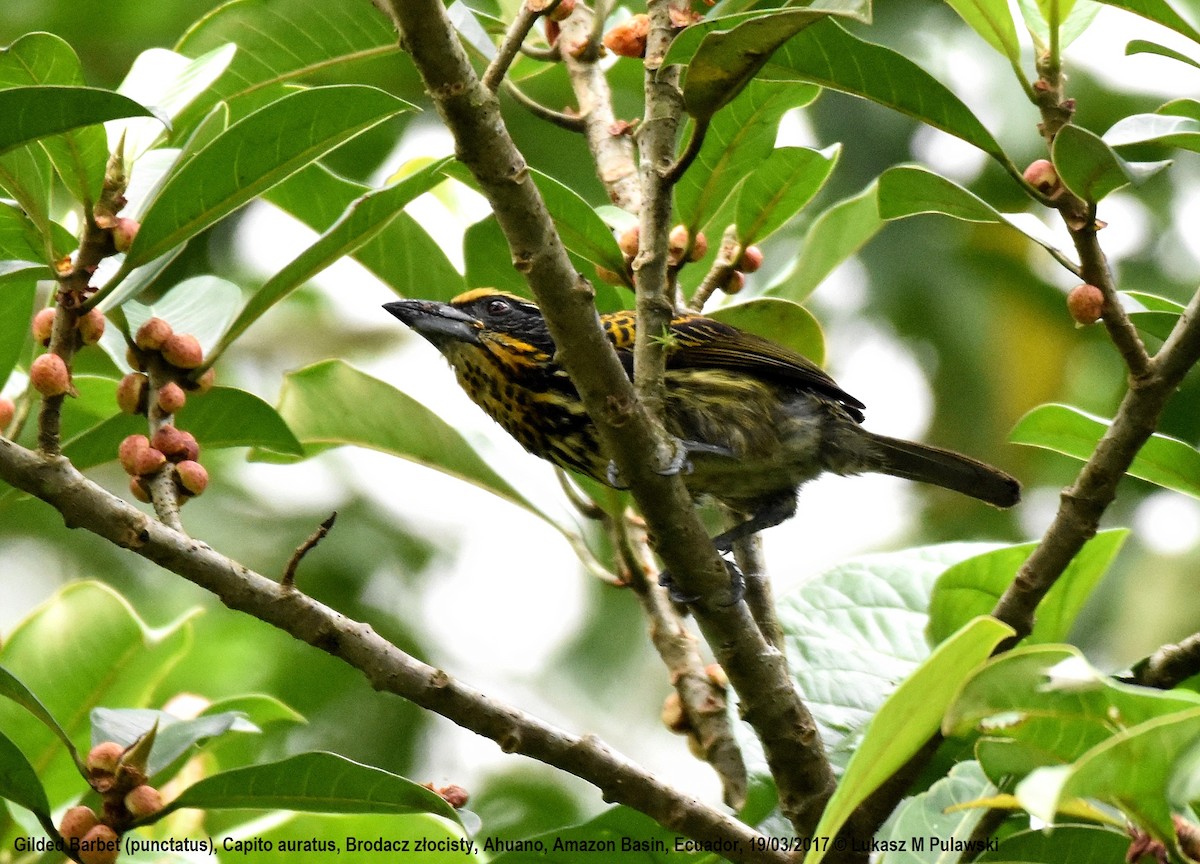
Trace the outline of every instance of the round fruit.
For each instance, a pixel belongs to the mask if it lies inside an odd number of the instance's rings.
[[[1067,303],[1070,314],[1078,324],[1083,325],[1095,324],[1101,318],[1104,302],[1104,296],[1100,289],[1092,284],[1079,284],[1068,293]]]
[[[1031,163],[1025,170],[1023,174],[1025,181],[1044,194],[1051,194],[1060,188],[1060,181],[1055,166],[1047,159],[1038,159]]]
[[[15,405],[11,400],[4,398],[0,398],[0,435],[2,435],[4,430],[10,425],[15,414]]]
[[[734,270],[730,273],[721,289],[726,295],[734,295],[742,291],[745,286],[745,276],[742,272]]]
[[[151,786],[143,784],[135,787],[125,796],[124,803],[126,808],[133,817],[140,818],[151,815],[163,809],[163,803],[161,795],[158,790]]]
[[[145,414],[147,407],[149,382],[147,376],[139,372],[131,372],[124,376],[119,383],[116,395],[118,406],[123,413],[132,414]]]
[[[160,409],[169,414],[174,414],[184,407],[187,399],[183,389],[176,382],[169,382],[158,390],[157,402]]]
[[[618,241],[619,247],[627,260],[631,260],[639,252],[640,238],[640,227],[636,225],[622,233]]]
[[[116,772],[120,759],[126,749],[116,742],[107,741],[96,745],[89,751],[86,761],[86,765],[89,772],[96,773],[112,774]],[[141,437],[144,441],[144,436],[130,436],[130,438]]]
[[[34,340],[44,346],[48,346],[51,337],[56,316],[56,308],[48,307],[38,311],[33,318],[31,327]]]
[[[97,343],[104,333],[106,321],[104,315],[97,309],[93,308],[78,319],[77,324],[83,344],[88,345],[93,345]]]
[[[561,0],[558,4],[549,14],[550,19],[560,22],[566,20],[574,10],[576,4],[576,0]]]
[[[143,454],[150,450],[150,443],[145,435],[135,434],[127,437],[120,444],[118,450],[118,457],[121,465],[128,474],[135,475],[139,473],[136,469]],[[89,754],[89,769],[91,766],[91,758]],[[104,745],[97,745],[97,749]]]
[[[160,318],[152,317],[142,324],[135,336],[135,343],[141,350],[161,350],[164,344],[173,334],[173,330],[168,322]]]
[[[131,493],[137,500],[148,504],[153,502],[147,486],[141,478],[136,476],[131,476],[129,485]]]
[[[92,828],[81,840],[78,850],[80,860],[85,864],[114,864],[120,851],[120,839],[114,830],[106,825],[100,824]]]
[[[751,245],[744,250],[736,268],[745,273],[753,273],[760,269],[764,261],[764,257],[761,248],[755,245]]]
[[[620,56],[638,58],[645,56],[650,26],[648,14],[641,13],[633,16],[623,23],[610,30],[603,38],[603,44],[614,53]]]
[[[190,334],[175,333],[165,340],[161,348],[164,359],[170,364],[181,369],[195,369],[203,364],[203,352],[198,340]]]
[[[93,828],[99,824],[99,820],[95,812],[89,807],[80,805],[70,808],[65,812],[59,825],[59,832],[68,843],[73,840],[80,840]]]
[[[125,217],[117,217],[116,222],[112,230],[112,235],[115,249],[119,252],[127,252],[131,246],[140,228],[140,223],[136,220]]]
[[[45,353],[36,358],[31,365],[30,372],[30,383],[43,397],[51,397],[60,396],[68,392],[70,388],[70,374],[65,362],[59,355],[52,353]]]
[[[172,425],[166,425],[159,428],[151,442],[153,447],[162,451],[166,458],[173,462],[198,459],[199,447],[193,435]]]
[[[208,475],[206,469],[198,462],[191,460],[183,460],[176,465],[176,476],[180,487],[184,493],[190,496],[197,496],[203,493],[208,483]]]

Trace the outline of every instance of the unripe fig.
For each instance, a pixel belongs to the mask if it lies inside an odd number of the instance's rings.
[[[140,472],[136,471],[143,453],[151,449],[149,441],[145,435],[136,434],[126,437],[120,444],[118,450],[118,457],[121,465],[127,474],[136,475]]]
[[[70,391],[70,374],[65,362],[59,355],[52,353],[45,353],[36,358],[31,365],[30,372],[30,383],[44,397],[60,396]]]
[[[460,809],[465,806],[469,799],[469,793],[465,788],[455,784],[451,784],[434,790],[454,809]]]
[[[172,425],[166,425],[159,428],[151,441],[151,445],[162,452],[169,461],[177,463],[186,460],[194,460],[198,458],[199,450],[197,442],[191,434]]]
[[[705,672],[711,682],[720,689],[727,690],[729,686],[729,681],[726,672],[720,664],[716,663],[712,663],[705,667]]]
[[[131,246],[140,228],[140,223],[136,220],[126,217],[117,217],[115,224],[112,229],[112,236],[115,249],[119,252],[127,252]]]
[[[620,56],[638,58],[645,56],[648,36],[650,27],[649,16],[643,13],[633,16],[623,23],[615,27],[606,34],[603,39],[603,44],[614,53]]]
[[[163,809],[163,803],[161,795],[158,790],[151,786],[142,784],[131,790],[124,798],[125,807],[133,817],[140,818],[151,815]]]
[[[178,463],[175,467],[178,485],[185,494],[191,496],[197,496],[203,493],[208,483],[208,475],[206,469],[198,462],[190,460],[185,460]]]
[[[143,503],[152,503],[152,499],[148,488],[142,478],[135,476],[131,476],[129,485],[131,493],[135,499]]]
[[[760,269],[764,261],[764,257],[761,248],[755,245],[751,245],[743,250],[741,257],[737,265],[737,269],[744,273],[753,273]]]
[[[81,840],[78,850],[79,857],[83,864],[114,864],[120,851],[120,841],[118,835],[107,825],[99,824],[91,829]]]
[[[708,251],[708,241],[706,235],[702,232],[698,232],[690,252],[688,256],[688,260],[693,262],[698,261],[704,258]]]
[[[127,365],[132,369],[138,371],[145,371],[145,365],[142,358],[139,354],[138,350],[131,346],[127,346],[126,353],[126,357]]]
[[[33,318],[31,327],[34,340],[44,347],[48,346],[51,336],[56,315],[56,308],[48,307],[38,311]]]
[[[661,712],[661,719],[665,727],[670,731],[676,734],[685,734],[692,728],[684,710],[679,694],[673,691],[665,698]]]
[[[86,759],[86,767],[90,773],[112,774],[116,772],[121,757],[126,749],[119,744],[110,740],[96,745],[90,750]],[[130,436],[130,437],[143,437],[145,436]]]
[[[1088,325],[1096,323],[1101,317],[1104,303],[1104,296],[1100,289],[1093,285],[1084,283],[1076,286],[1068,294],[1067,303],[1070,314],[1079,325]]]
[[[169,382],[159,389],[157,396],[157,402],[160,409],[169,414],[173,414],[179,411],[186,404],[186,396],[183,389],[176,382]]]
[[[194,384],[195,388],[202,394],[211,390],[215,383],[215,368],[209,367]]]
[[[1023,176],[1026,182],[1044,194],[1051,195],[1061,189],[1060,180],[1055,167],[1048,159],[1038,159],[1033,162],[1025,169]]]
[[[86,345],[95,345],[103,335],[106,323],[105,317],[100,310],[93,308],[78,319],[76,325],[79,331],[82,342]]]
[[[622,233],[618,241],[619,247],[627,260],[631,260],[638,253],[640,244],[640,230],[639,226],[635,225]]]
[[[80,805],[70,808],[65,812],[59,825],[59,832],[69,844],[74,840],[81,840],[93,828],[99,824],[99,820],[96,814],[90,807]]]
[[[558,4],[549,14],[550,19],[560,22],[566,20],[574,10],[576,4],[576,0],[561,0]]]
[[[175,333],[164,342],[161,349],[164,359],[170,364],[181,369],[194,369],[203,364],[203,352],[198,340],[190,334]]]
[[[559,23],[548,17],[543,19],[545,37],[548,45],[555,46],[561,31]]]
[[[154,474],[166,464],[166,457],[159,449],[148,447],[143,450],[139,450],[134,458],[132,474],[144,477]]]
[[[670,232],[668,240],[668,256],[670,263],[677,264],[682,260],[684,252],[688,245],[689,241],[689,233],[685,226],[681,225],[676,225]]]
[[[15,405],[11,400],[4,398],[0,398],[0,436],[11,423],[15,414]]]
[[[173,330],[168,322],[160,318],[152,317],[142,324],[135,336],[135,343],[141,350],[161,350],[164,344],[173,334]]]
[[[745,275],[739,271],[735,270],[730,273],[725,282],[720,288],[726,295],[734,295],[742,291],[745,286]]]
[[[119,408],[124,413],[136,415],[146,413],[148,405],[149,380],[145,374],[138,372],[131,372],[123,377],[118,385],[116,396]]]

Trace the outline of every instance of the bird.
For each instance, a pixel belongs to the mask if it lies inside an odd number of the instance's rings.
[[[865,406],[812,361],[779,344],[701,314],[674,314],[662,341],[665,352],[663,421],[667,432],[678,442],[681,456],[668,470],[678,469],[692,497],[715,499],[743,520],[712,539],[719,552],[729,553],[736,542],[795,515],[799,487],[821,474],[881,473],[950,489],[1004,509],[1020,500],[1020,483],[1006,472],[958,452],[874,433],[863,428]],[[539,306],[527,299],[491,288],[475,288],[444,302],[412,299],[389,302],[382,308],[430,342],[450,363],[458,382],[471,399],[527,450],[560,467],[584,474],[606,485],[619,486],[620,480],[572,381],[557,360],[556,347]],[[631,379],[637,320],[632,310],[600,315],[604,331]]]

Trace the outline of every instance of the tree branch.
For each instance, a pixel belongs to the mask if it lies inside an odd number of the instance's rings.
[[[606,800],[621,803],[645,813],[667,827],[695,839],[731,843],[734,851],[722,853],[733,861],[787,863],[787,855],[753,848],[759,835],[749,827],[678,792],[592,736],[579,737],[545,723],[454,680],[443,671],[419,662],[376,634],[368,624],[352,620],[300,592],[253,571],[204,544],[166,526],[87,479],[63,457],[48,458],[0,438],[0,479],[58,509],[68,527],[82,528],[182,576],[217,596],[228,608],[247,613],[359,669],[374,689],[393,693],[496,742],[506,752],[523,754],[580,777],[600,788]]]
[[[692,508],[692,502],[680,477],[659,475],[649,457],[660,452],[660,439],[600,326],[590,285],[574,270],[521,155],[505,129],[494,95],[479,83],[438,0],[389,0],[388,6],[427,88],[456,142],[458,158],[473,172],[508,241],[516,269],[524,275],[541,307],[561,360],[595,425],[606,453],[612,457],[647,521],[657,551],[684,591],[705,598],[692,607],[698,624],[743,702],[744,716],[759,735],[780,792],[781,807],[795,825],[811,830],[835,783],[813,719],[795,691],[782,656],[764,641],[743,603],[724,605],[730,586],[726,570]]]

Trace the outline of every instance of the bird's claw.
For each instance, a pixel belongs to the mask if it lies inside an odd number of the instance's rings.
[[[692,473],[693,466],[688,456],[691,448],[688,442],[673,439],[674,451],[669,463],[655,472],[662,476],[671,476],[682,473],[686,475]],[[618,467],[614,461],[610,460],[606,467],[605,478],[608,485],[619,490],[629,489],[627,485],[622,481]]]
[[[731,599],[726,603],[721,605],[728,607],[737,605],[745,596],[746,580],[740,568],[732,561],[722,558],[730,579],[730,589]],[[684,594],[679,590],[668,570],[662,570],[658,578],[658,584],[667,589],[668,595],[673,602],[685,605],[693,604],[700,599],[700,595],[690,595]]]
[[[615,461],[609,460],[606,469],[606,481],[610,487],[620,490],[624,490],[629,488],[621,480],[620,473]]]

